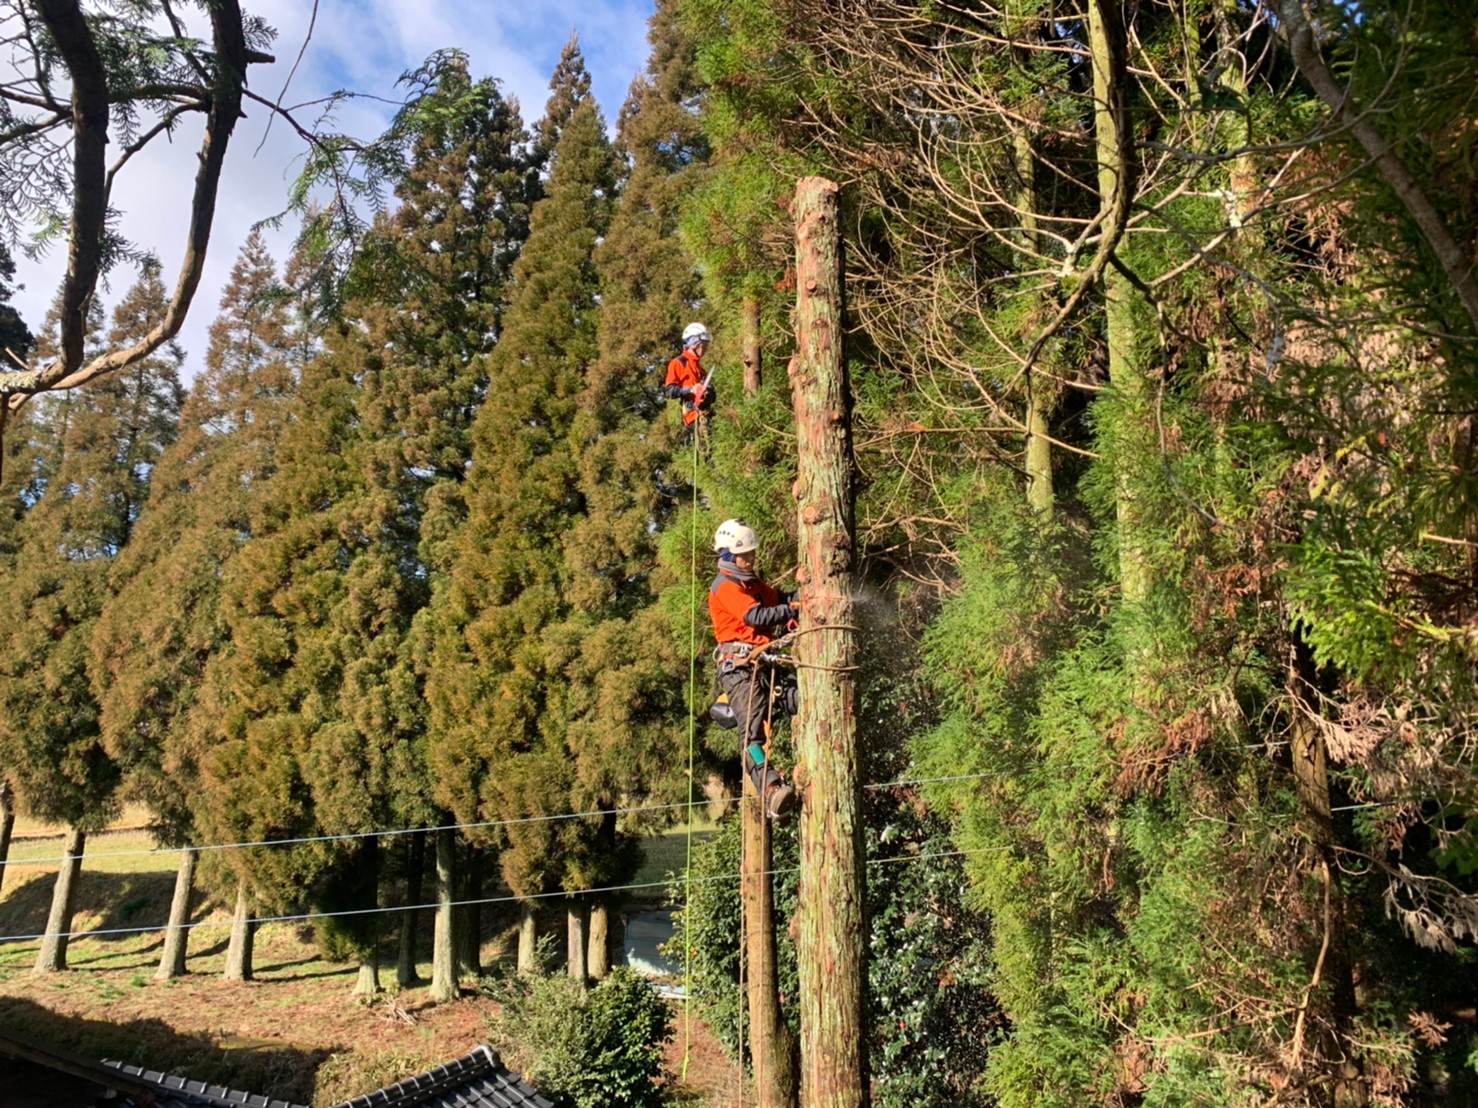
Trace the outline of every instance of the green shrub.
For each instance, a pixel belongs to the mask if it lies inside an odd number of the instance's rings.
[[[567,977],[546,975],[513,978],[488,984],[488,993],[501,1003],[501,1013],[491,1019],[493,1035],[506,1057],[547,1097],[564,1108],[647,1108],[663,1102],[658,1080],[662,1068],[663,1046],[670,1034],[670,1013],[648,983],[624,966],[617,969],[596,988],[586,991]]]

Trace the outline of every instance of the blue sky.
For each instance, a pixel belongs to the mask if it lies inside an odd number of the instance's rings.
[[[549,76],[572,32],[578,33],[597,98],[611,127],[633,79],[646,66],[646,30],[655,0],[321,0],[311,40],[283,103],[292,105],[342,88],[393,99],[396,79],[436,49],[454,46],[468,54],[472,74],[500,78],[505,94],[517,97],[528,122],[543,114]],[[229,149],[206,271],[179,340],[188,352],[188,373],[203,365],[206,332],[215,315],[226,276],[252,224],[281,210],[303,146],[279,120],[263,142],[267,112],[255,107],[238,124]],[[124,211],[124,235],[160,257],[167,286],[176,281],[201,125],[184,125],[171,142],[156,141],[122,173],[115,187],[114,206]],[[252,67],[249,84],[257,94],[276,99],[304,41],[313,5],[305,0],[246,0],[246,8],[278,29],[274,65]],[[39,327],[65,265],[65,245],[59,245],[37,264],[17,256],[17,279],[27,286],[14,300],[30,325]],[[343,107],[336,128],[354,134],[372,135],[382,129],[393,108],[366,98]],[[103,296],[109,308],[135,276],[120,269]],[[292,231],[287,227],[268,238],[280,263],[285,257]]]

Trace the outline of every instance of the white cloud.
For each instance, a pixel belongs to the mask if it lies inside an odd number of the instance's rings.
[[[572,30],[578,32],[596,95],[612,125],[632,78],[647,63],[646,31],[654,0],[541,0],[519,3],[465,0],[321,0],[312,39],[283,102],[301,103],[343,88],[393,100],[396,79],[438,48],[456,47],[467,53],[473,75],[500,78],[505,94],[517,97],[527,120],[536,119],[544,109],[549,75]],[[207,331],[237,251],[254,223],[280,212],[304,146],[280,119],[267,130],[268,111],[260,105],[249,105],[231,140],[204,276],[181,336],[190,373],[203,364]],[[128,166],[115,185],[114,206],[124,212],[122,232],[135,243],[159,255],[167,285],[177,280],[200,138],[200,123],[182,125],[171,143],[160,138]],[[249,86],[256,94],[275,100],[302,46],[312,8],[301,0],[248,0],[248,9],[278,29],[274,64],[252,67]],[[65,246],[60,244],[36,264],[17,256],[17,279],[26,286],[14,300],[30,325],[39,326],[65,268]],[[364,98],[341,106],[335,126],[349,133],[372,134],[382,129],[393,108]],[[284,259],[293,231],[286,227],[267,236],[278,261]],[[104,300],[111,305],[134,279],[131,272],[116,272]]]

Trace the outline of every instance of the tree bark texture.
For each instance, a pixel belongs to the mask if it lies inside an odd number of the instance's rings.
[[[14,794],[8,781],[0,780],[0,889],[4,888],[6,872],[8,868],[8,857],[16,816]]]
[[[610,905],[602,898],[591,905],[589,916],[587,962],[587,976],[594,981],[602,980],[609,975],[611,966],[610,935]]]
[[[1132,166],[1132,139],[1127,130],[1123,100],[1123,30],[1111,5],[1104,0],[1093,0],[1087,5],[1095,107],[1095,132],[1101,220],[1107,225],[1113,221],[1112,211],[1126,201]],[[1134,448],[1127,444],[1115,453],[1129,467],[1143,466],[1158,454],[1150,408],[1150,392],[1136,310],[1136,290],[1120,270],[1110,267],[1104,274],[1104,305],[1110,381],[1123,407],[1122,425],[1141,439]],[[1120,592],[1125,603],[1138,604],[1148,597],[1150,581],[1148,561],[1143,546],[1144,523],[1142,498],[1136,493],[1134,475],[1121,470],[1117,477],[1116,513],[1119,531]]]
[[[379,995],[381,991],[379,976],[379,957],[377,944],[372,944],[361,953],[353,995],[361,997],[373,997]]]
[[[248,887],[244,881],[238,884],[238,891],[223,977],[229,981],[252,981],[254,974],[254,939],[257,925],[250,912]]]
[[[1310,716],[1319,700],[1314,693],[1315,669],[1311,653],[1303,642],[1295,642],[1289,684],[1294,716],[1290,730],[1290,750],[1303,832],[1308,841],[1309,863],[1323,886],[1324,907],[1319,949],[1315,959],[1305,1009],[1296,1017],[1292,1067],[1297,1069],[1305,1040],[1308,1005],[1327,1005],[1328,1019],[1322,1023],[1327,1030],[1319,1046],[1332,1067],[1334,1108],[1359,1108],[1369,1102],[1369,1091],[1351,1050],[1358,1012],[1348,923],[1336,854],[1336,837],[1329,787],[1327,750],[1322,732]]]
[[[741,356],[744,369],[744,390],[747,395],[758,391],[762,384],[761,311],[758,297],[746,296],[742,304],[742,331],[741,336],[742,352]]]
[[[184,975],[186,971],[187,950],[194,874],[198,855],[193,848],[186,847],[182,851],[159,965],[155,977],[164,980]]]
[[[426,831],[418,831],[411,835],[408,850],[405,904],[412,906],[401,912],[396,973],[397,984],[403,987],[409,987],[419,983],[416,955],[420,913],[413,906],[420,904],[424,891]]]
[[[1049,420],[1054,401],[1051,388],[1035,370],[1028,370],[1025,377],[1027,396],[1027,432],[1025,456],[1028,503],[1045,517],[1050,518],[1054,505],[1054,491]],[[1016,202],[1021,221],[1021,241],[1027,252],[1023,257],[1023,267],[1031,265],[1031,253],[1037,249],[1039,224],[1036,214],[1038,206],[1037,185],[1037,157],[1029,134],[1024,128],[1014,132],[1013,139],[1019,186]]]
[[[470,844],[467,849],[465,875],[459,899],[464,903],[458,908],[458,961],[460,973],[465,977],[478,978],[482,972],[480,957],[481,951],[481,906],[477,903],[481,898],[482,893],[483,851],[479,848]]]
[[[517,965],[517,973],[522,974],[533,974],[539,970],[537,942],[538,936],[537,910],[534,903],[526,901],[520,904],[520,920]]]
[[[745,775],[741,805],[743,848],[741,890],[746,958],[744,983],[748,1004],[751,1066],[757,1091],[759,1108],[795,1108],[798,1103],[798,1065],[796,1040],[780,1013],[773,889],[773,853],[769,822],[751,779]]]
[[[68,937],[74,916],[77,891],[87,833],[74,825],[69,831],[62,861],[53,888],[53,895],[45,933],[34,969],[38,973],[63,971],[67,968]]]
[[[457,970],[455,891],[456,849],[455,830],[443,828],[435,831],[435,854],[437,897],[433,944],[433,971],[430,992],[433,999],[440,1002],[455,1000],[459,994],[459,983]]]
[[[583,894],[576,894],[570,898],[567,904],[567,971],[570,978],[583,984],[586,980],[588,904]]]
[[[795,199],[798,296],[796,350],[790,375],[795,404],[798,468],[796,487],[800,565],[797,574],[804,601],[795,653],[799,662],[800,711],[794,722],[797,785],[801,788],[799,905],[797,915],[801,1042],[801,1103],[808,1108],[854,1108],[869,1103],[865,1024],[866,916],[854,684],[852,455],[849,387],[844,351],[844,309],[836,183],[815,177],[799,180]]]

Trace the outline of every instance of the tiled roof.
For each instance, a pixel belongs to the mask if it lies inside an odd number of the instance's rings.
[[[151,1100],[154,1108],[253,1108],[307,1108],[286,1101],[212,1085],[111,1060],[104,1060],[103,1065],[140,1080],[159,1089],[162,1093]],[[143,1103],[133,1097],[125,1096],[114,1102],[121,1108]]]
[[[498,1055],[483,1044],[467,1055],[385,1088],[345,1102],[335,1108],[554,1108],[553,1103],[503,1067]]]

